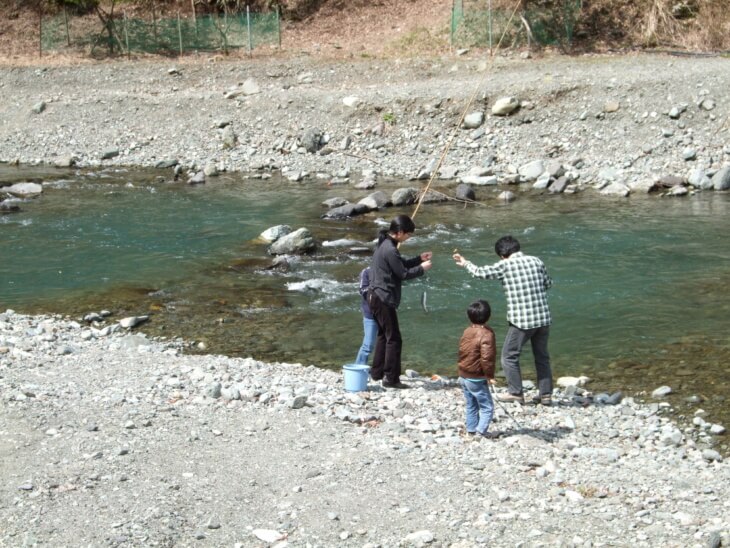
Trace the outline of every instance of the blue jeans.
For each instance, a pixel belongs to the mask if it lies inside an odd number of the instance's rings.
[[[374,319],[363,317],[363,323],[364,333],[363,340],[355,361],[356,364],[361,364],[366,365],[370,354],[373,350],[378,330],[377,322]]]
[[[478,433],[482,434],[486,432],[492,420],[494,407],[492,398],[486,381],[479,380],[475,381],[459,377],[459,381],[462,387],[466,403],[466,429],[468,433]]]

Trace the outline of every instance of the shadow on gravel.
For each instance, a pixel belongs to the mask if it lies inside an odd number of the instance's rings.
[[[509,437],[522,435],[525,436],[529,436],[545,442],[553,442],[574,431],[564,426],[558,426],[551,428],[544,429],[524,428],[508,428],[502,431],[501,439]]]

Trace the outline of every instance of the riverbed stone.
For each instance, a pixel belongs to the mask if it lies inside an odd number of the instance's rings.
[[[284,236],[288,235],[292,232],[292,228],[288,225],[277,225],[267,229],[260,234],[259,239],[265,242],[272,243]]]
[[[410,187],[408,188],[402,188],[396,189],[393,193],[391,197],[391,201],[393,206],[397,207],[414,204],[416,202],[419,192],[418,188]]]
[[[324,214],[323,213],[322,218],[329,219],[344,219],[368,213],[371,209],[368,205],[360,203],[348,203],[341,206],[332,208]]]
[[[455,197],[460,200],[464,200],[473,201],[476,199],[476,195],[472,187],[467,184],[462,183],[456,186],[455,193]]]
[[[310,231],[306,228],[300,228],[291,233],[281,237],[270,245],[269,249],[269,253],[273,255],[309,253],[316,248],[316,244]]]
[[[32,182],[24,182],[20,183],[16,183],[2,189],[4,191],[15,196],[22,197],[30,197],[38,195],[43,192],[43,186],[40,184]]]
[[[544,163],[540,160],[535,160],[531,162],[523,165],[519,167],[518,172],[522,180],[529,182],[532,182],[536,180],[544,173],[545,169]]]
[[[730,165],[726,165],[720,169],[711,179],[713,187],[716,190],[721,191],[730,189]]]

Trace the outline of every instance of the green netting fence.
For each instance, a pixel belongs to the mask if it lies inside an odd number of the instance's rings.
[[[453,0],[451,23],[451,43],[455,47],[496,47],[502,36],[501,47],[514,47],[522,45],[530,45],[533,40],[539,45],[546,46],[552,45],[567,46],[572,43],[575,28],[582,6],[582,0],[556,0],[535,5],[512,16],[512,10],[494,8],[490,0]],[[531,31],[528,32],[522,17]]]
[[[144,53],[165,54],[198,51],[227,51],[231,49],[246,49],[250,51],[263,45],[281,46],[281,29],[279,13],[247,13],[242,14],[167,18],[149,20],[123,17],[110,20],[105,25],[99,20],[89,29],[89,19],[81,21],[62,14],[43,18],[41,32],[41,47],[43,51],[58,51],[69,48],[90,47],[93,54],[98,48],[111,53]]]

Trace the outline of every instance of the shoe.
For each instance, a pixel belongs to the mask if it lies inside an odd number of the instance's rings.
[[[501,436],[501,432],[491,431],[493,432],[487,431],[484,432],[479,434],[479,436],[485,439],[496,439],[500,437]]]
[[[535,404],[540,404],[546,406],[551,406],[552,404],[552,398],[550,394],[545,394],[547,395],[540,395],[534,396],[531,401]]]
[[[524,404],[524,397],[521,395],[516,395],[507,393],[496,394],[496,398],[500,401],[505,402],[511,402],[515,403]]]
[[[383,380],[381,385],[385,388],[400,389],[409,389],[410,385],[403,383],[399,381],[393,383]]]

